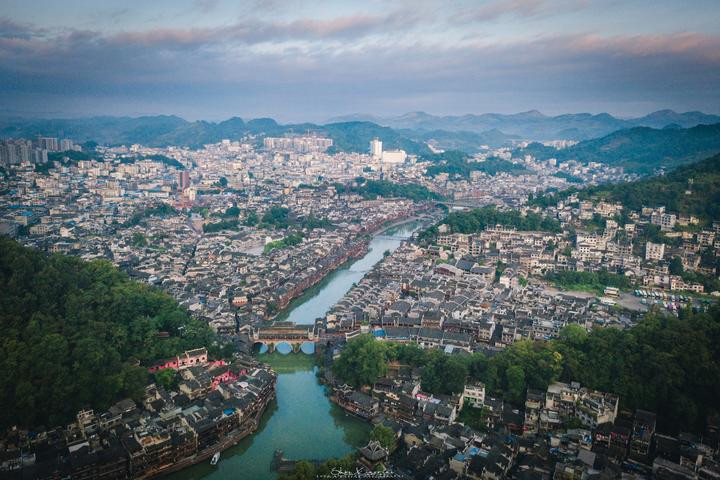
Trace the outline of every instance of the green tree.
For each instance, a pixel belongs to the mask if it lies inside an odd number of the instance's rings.
[[[669,263],[669,273],[673,275],[683,275],[684,271],[684,267],[683,266],[682,261],[679,256],[674,256]]]
[[[258,224],[259,220],[258,213],[254,210],[249,210],[243,223],[246,226],[254,226]]]
[[[387,372],[386,346],[377,341],[370,334],[362,334],[350,340],[333,366],[335,374],[346,383],[356,387],[364,385],[370,385],[376,382],[378,378],[384,376]]]
[[[140,232],[134,232],[131,239],[131,243],[134,247],[138,247],[139,248],[147,246],[148,243],[146,238],[145,235]]]
[[[292,474],[282,477],[283,479],[288,480],[316,480],[317,476],[315,468],[313,464],[307,461],[302,460],[295,464],[295,468]]]
[[[508,400],[517,405],[522,404],[525,399],[526,380],[523,368],[519,365],[511,365],[507,370],[506,374],[508,387],[507,388],[507,392]]]
[[[146,366],[154,360],[168,357],[188,349],[212,345],[216,337],[206,324],[191,318],[166,294],[145,284],[135,283],[105,260],[86,262],[78,258],[61,255],[46,256],[35,250],[23,247],[10,239],[0,238],[0,338],[0,406],[0,426],[58,425],[74,418],[78,410],[87,406],[101,412],[118,400],[128,396],[138,401],[143,395],[148,378]],[[170,336],[160,339],[158,333],[162,331]],[[145,367],[135,365],[138,359]]]
[[[240,213],[240,209],[236,206],[232,206],[232,207],[227,208],[223,215],[223,217],[230,217],[234,218],[238,217]]]
[[[173,389],[177,384],[177,372],[171,368],[167,368],[158,371],[154,375],[156,383],[163,387],[167,390]]]
[[[432,350],[428,355],[427,361],[422,369],[422,389],[430,393],[448,394],[459,393],[463,391],[468,372],[468,368],[465,362],[461,358],[453,356],[449,356],[438,350]]]
[[[370,438],[371,440],[379,442],[382,446],[390,451],[394,450],[396,439],[395,433],[392,429],[381,424],[376,424],[373,428],[370,434]]]

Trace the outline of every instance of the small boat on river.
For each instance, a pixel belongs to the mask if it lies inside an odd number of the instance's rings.
[[[215,464],[216,466],[219,461],[220,457],[220,452],[216,452],[212,457],[210,463],[210,464],[214,466]]]

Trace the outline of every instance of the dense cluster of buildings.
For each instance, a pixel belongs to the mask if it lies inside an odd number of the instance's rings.
[[[563,293],[538,280],[544,273],[569,270],[586,271],[608,270],[626,274],[639,285],[652,269],[668,269],[667,256],[651,254],[649,259],[637,259],[638,271],[615,268],[617,254],[638,257],[656,248],[641,236],[642,228],[653,223],[649,212],[631,215],[637,231],[629,223],[623,230],[635,233],[619,238],[615,216],[622,211],[620,205],[591,204],[590,220],[597,213],[607,222],[604,232],[590,231],[577,215],[589,207],[571,208],[571,217],[559,216],[565,229],[562,233],[522,231],[498,225],[473,234],[452,233],[447,225],[439,225],[439,234],[426,246],[409,241],[381,261],[330,310],[325,318],[326,335],[350,339],[361,333],[371,333],[377,341],[410,343],[425,349],[439,349],[449,356],[481,351],[490,357],[520,339],[555,339],[564,327],[574,323],[588,330],[596,328],[630,328],[647,306],[616,288],[607,288],[604,294],[615,299],[576,292]],[[500,479],[505,478],[569,479],[637,477],[705,479],[720,478],[718,420],[713,420],[702,438],[687,433],[669,437],[655,431],[655,413],[620,411],[620,397],[610,392],[593,391],[576,383],[551,383],[545,391],[528,389],[524,409],[488,394],[482,382],[467,383],[463,392],[455,395],[432,395],[422,392],[419,371],[391,363],[387,378],[381,378],[369,389],[352,389],[327,372],[333,400],[349,413],[392,428],[397,433],[397,452],[365,448],[358,451],[364,466],[382,464],[398,475],[444,478]],[[682,236],[686,246],[700,242],[715,250],[713,231],[703,230]],[[472,430],[461,418],[464,408],[477,411],[468,417],[482,417],[482,429]],[[611,246],[619,241],[628,242],[625,251]],[[578,228],[572,238],[568,231],[571,225]],[[663,243],[661,248],[678,248]]]
[[[522,339],[553,339],[567,324],[578,324],[585,328],[607,327],[626,328],[634,324],[635,316],[631,311],[619,311],[598,301],[594,296],[559,293],[540,283],[526,281],[532,270],[519,263],[499,271],[495,261],[479,263],[480,259],[466,254],[454,260],[439,261],[432,247],[424,248],[408,242],[381,262],[348,292],[327,314],[325,320],[328,334],[351,334],[358,331],[373,332],[378,339],[396,342],[411,342],[427,348],[441,347],[449,351],[456,349],[470,352],[480,349],[491,353]]]
[[[707,293],[702,283],[684,278],[682,272],[718,278],[717,261],[720,255],[720,221],[715,221],[701,229],[698,217],[668,213],[664,207],[645,207],[638,211],[629,211],[620,204],[613,204],[601,201],[579,201],[576,195],[544,209],[544,213],[558,218],[567,227],[577,228],[574,244],[568,249],[555,256],[551,269],[579,271],[593,271],[606,270],[628,276],[636,285],[670,291],[687,291],[697,293]],[[671,271],[670,264],[673,259],[679,260],[683,272]]]
[[[656,432],[656,414],[645,411],[619,411],[619,396],[585,388],[576,383],[553,383],[544,391],[529,389],[523,411],[501,399],[487,395],[483,383],[468,384],[460,395],[431,395],[422,392],[418,373],[392,364],[387,378],[380,378],[368,391],[358,391],[340,383],[328,374],[325,379],[333,386],[333,400],[348,412],[391,429],[395,434],[395,450],[371,443],[358,451],[359,464],[370,470],[381,466],[400,478],[494,479],[551,479],[624,478],[715,479],[720,477],[719,425],[711,425],[703,438],[685,433],[673,437]],[[471,428],[459,418],[464,409],[473,411],[482,418],[482,428]]]
[[[210,459],[213,455],[234,445],[258,428],[260,417],[275,394],[275,373],[266,365],[246,356],[238,356],[230,363],[209,361],[206,350],[202,348],[184,353],[155,367],[177,369],[179,378],[177,388],[169,389],[154,383],[146,387],[144,398],[138,403],[130,399],[121,400],[102,413],[86,410],[78,412],[76,420],[66,426],[43,431],[30,431],[14,428],[5,433],[0,441],[0,477],[7,479],[54,479],[58,478],[149,479]]]
[[[31,161],[10,165],[0,202],[0,234],[14,236],[24,243],[52,253],[63,252],[89,259],[107,258],[134,277],[160,286],[172,295],[195,316],[203,318],[219,333],[233,333],[240,325],[272,317],[290,301],[348,259],[363,253],[370,234],[385,225],[415,215],[426,207],[404,199],[365,199],[355,194],[338,194],[330,181],[319,187],[318,176],[342,183],[362,174],[368,155],[345,155],[342,162],[324,165],[319,151],[330,145],[331,140],[318,137],[289,137],[268,140],[265,151],[245,143],[224,141],[197,151],[176,148],[152,149],[140,146],[99,148],[94,159],[58,163],[47,171],[37,171]],[[283,208],[288,217],[275,224],[262,221],[266,212]],[[302,235],[300,243],[284,245],[282,240],[291,235]],[[267,244],[284,247],[266,251]],[[308,147],[312,153],[300,152]]]
[[[159,286],[220,334],[231,339],[274,317],[291,301],[338,266],[364,253],[371,235],[391,223],[419,216],[433,217],[435,204],[399,198],[367,198],[335,186],[357,184],[357,177],[420,184],[449,198],[452,209],[464,204],[512,206],[559,220],[562,232],[521,231],[499,224],[471,234],[456,233],[444,224],[431,244],[406,243],[382,260],[335,305],[315,327],[322,339],[348,339],[364,331],[380,341],[411,343],[451,355],[480,351],[492,355],[522,339],[553,339],[569,323],[586,328],[630,328],[648,304],[611,288],[606,292],[612,299],[555,290],[538,278],[554,271],[607,272],[623,275],[638,287],[703,293],[705,286],[670,265],[679,261],[684,272],[715,277],[720,243],[720,221],[701,229],[697,220],[654,207],[631,213],[615,203],[584,201],[572,196],[547,208],[524,206],[529,194],[575,181],[594,183],[624,178],[621,170],[598,164],[539,162],[530,157],[514,160],[509,150],[488,151],[472,158],[476,163],[499,157],[522,166],[524,174],[424,175],[429,164],[401,150],[384,150],[379,138],[372,141],[369,153],[328,153],[333,140],[309,135],[263,139],[262,148],[251,141],[224,141],[195,150],[172,147],[157,150],[139,145],[99,148],[85,161],[61,153],[78,148],[71,142],[57,139],[11,140],[0,143],[3,185],[0,200],[0,233],[49,252],[65,252],[87,259],[106,258],[137,279]],[[370,470],[383,463],[410,477],[437,478],[602,478],[648,465],[669,478],[718,478],[716,438],[708,444],[687,436],[665,437],[654,432],[654,414],[618,412],[619,398],[611,393],[593,391],[576,384],[552,383],[546,391],[529,390],[523,411],[487,394],[482,383],[467,384],[461,395],[433,396],[421,391],[418,373],[397,369],[364,392],[329,379],[334,401],[353,414],[389,425],[406,447],[393,455],[374,441],[360,451],[360,461]],[[245,356],[230,364],[208,361],[207,352],[198,349],[160,362],[150,370],[177,369],[179,380],[175,391],[149,385],[143,404],[123,400],[103,414],[81,411],[75,424],[41,433],[12,431],[3,442],[0,471],[20,478],[70,476],[74,478],[146,478],[202,460],[252,431],[274,390],[274,372]],[[484,424],[482,433],[457,422],[462,409],[481,410]]]

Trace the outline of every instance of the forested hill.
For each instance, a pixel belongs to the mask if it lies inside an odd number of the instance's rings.
[[[516,155],[530,154],[540,159],[556,158],[560,161],[576,160],[583,163],[590,162],[599,162],[614,166],[621,166],[632,172],[649,173],[661,167],[670,168],[700,160],[720,152],[720,123],[709,125],[699,125],[689,129],[673,128],[657,129],[642,127],[620,130],[600,138],[583,141],[569,148],[558,150],[535,143],[529,145],[524,149],[519,150]]]
[[[78,410],[88,407],[103,411],[116,401],[126,397],[141,398],[147,381],[146,365],[156,359],[170,356],[190,348],[211,345],[215,335],[206,325],[188,317],[170,296],[146,285],[134,282],[107,261],[86,262],[74,257],[60,255],[46,256],[41,252],[23,247],[14,241],[0,237],[0,396],[0,427],[18,424],[22,426],[57,425],[74,418]],[[158,332],[168,332],[170,338],[159,338]]]
[[[335,151],[366,152],[373,137],[382,138],[385,149],[402,149],[411,154],[429,154],[430,151],[423,141],[413,139],[408,135],[374,123],[355,121],[320,125],[308,123],[283,125],[270,118],[264,118],[245,121],[237,117],[219,122],[196,121],[191,123],[177,116],[146,116],[137,118],[123,117],[97,117],[77,119],[24,119],[18,118],[0,119],[0,138],[32,138],[38,135],[45,135],[72,139],[77,142],[94,141],[102,145],[141,144],[152,147],[181,146],[199,148],[206,144],[219,142],[223,139],[237,140],[247,135],[262,136],[281,136],[288,133],[301,134],[311,132],[333,138]]]
[[[572,194],[577,194],[580,200],[592,199],[602,199],[621,203],[630,210],[638,210],[645,206],[651,207],[665,205],[668,211],[697,216],[706,222],[720,219],[720,154],[689,165],[681,166],[665,175],[653,177],[633,182],[617,184],[605,184],[579,190],[571,189],[539,196],[531,200],[531,204],[543,206],[553,205]]]

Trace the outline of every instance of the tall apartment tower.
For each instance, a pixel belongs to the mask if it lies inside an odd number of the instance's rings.
[[[58,139],[54,137],[44,137],[38,136],[37,140],[37,144],[38,148],[47,150],[53,152],[59,150],[59,146]]]
[[[378,159],[382,157],[382,142],[378,138],[374,138],[370,143],[370,152],[373,158]]]
[[[178,173],[178,184],[180,188],[181,192],[189,188],[191,184],[190,181],[189,172],[188,170],[184,170]]]

